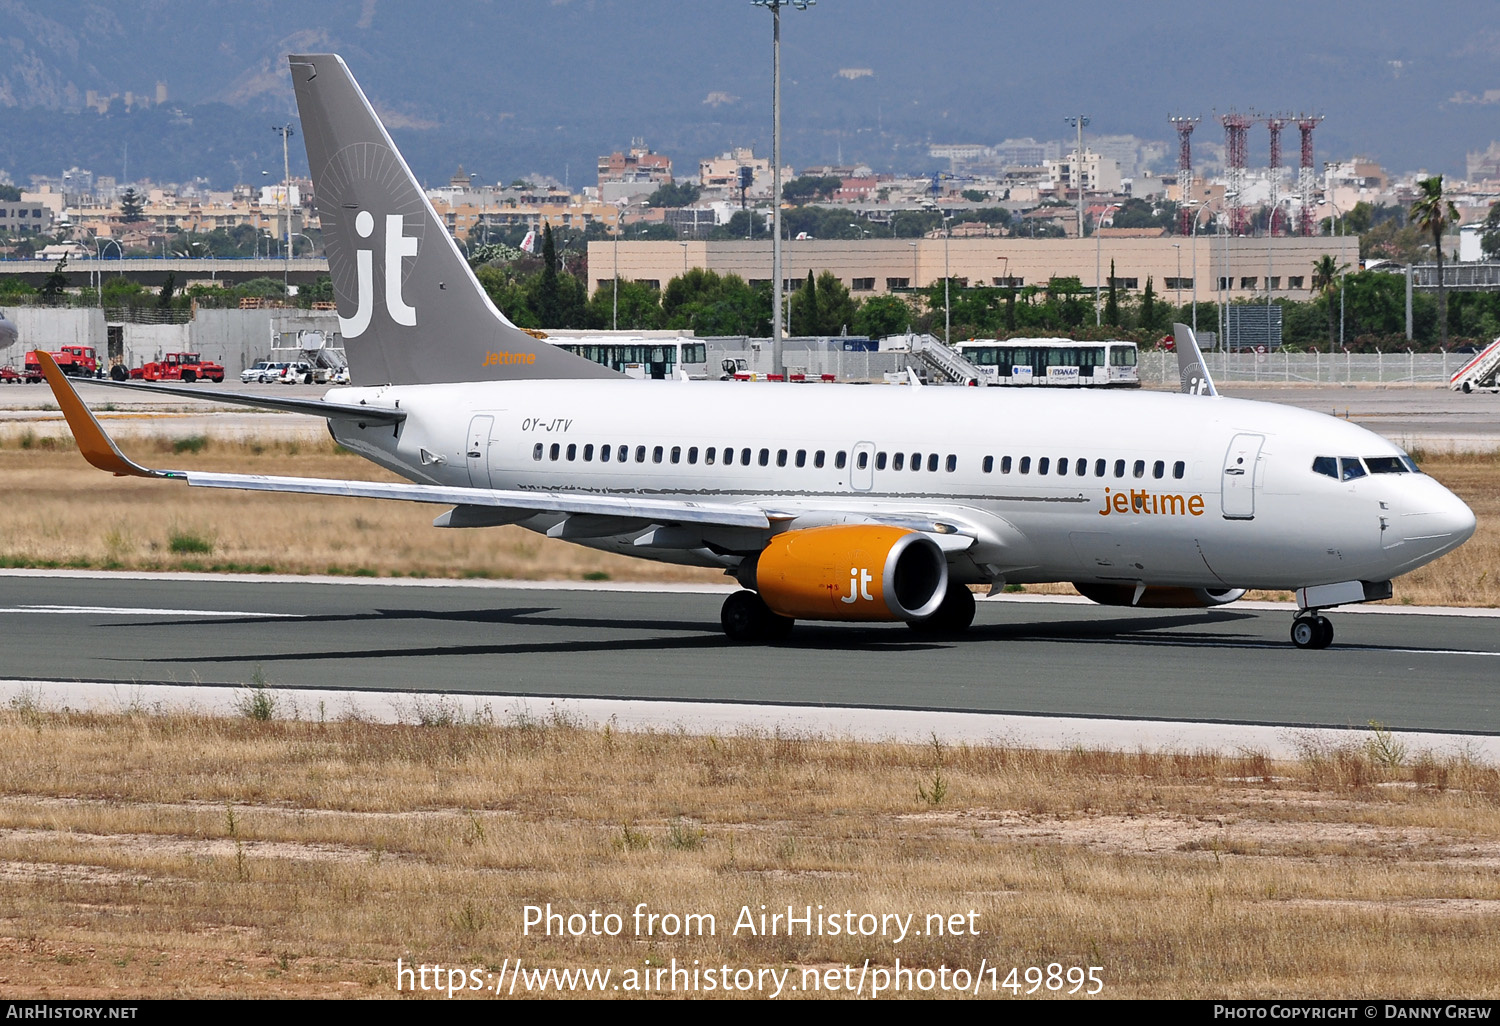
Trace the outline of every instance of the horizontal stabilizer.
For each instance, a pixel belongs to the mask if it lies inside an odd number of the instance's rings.
[[[344,404],[317,399],[302,399],[290,397],[274,397],[208,389],[196,386],[177,386],[161,384],[143,384],[97,380],[88,383],[143,394],[166,394],[227,404],[338,419],[354,419],[382,423],[399,423],[407,419],[404,411],[357,404]]]

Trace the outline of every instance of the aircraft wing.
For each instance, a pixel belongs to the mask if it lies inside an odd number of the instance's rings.
[[[166,394],[242,406],[311,415],[327,418],[343,418],[385,423],[399,423],[407,417],[404,411],[353,404],[334,403],[319,399],[305,399],[252,395],[193,386],[176,386],[158,383],[142,384],[93,379],[90,384],[144,394]]]
[[[771,519],[759,508],[727,504],[633,498],[542,491],[506,490],[417,484],[235,474],[157,469],[141,466],[124,455],[90,411],[48,353],[38,353],[45,374],[85,459],[94,466],[116,475],[183,480],[191,486],[346,496],[458,505],[456,521],[503,523],[546,512],[613,518],[650,524],[685,524],[767,529]],[[467,506],[493,511],[486,520],[477,520]],[[362,417],[364,407],[340,407]]]

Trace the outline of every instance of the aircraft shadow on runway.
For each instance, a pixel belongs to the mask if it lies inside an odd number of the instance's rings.
[[[575,636],[554,641],[411,645],[358,649],[296,650],[203,656],[181,655],[144,660],[159,663],[236,663],[514,655],[571,654],[606,652],[742,649],[723,636],[717,623],[680,620],[634,620],[560,616],[551,607],[518,607],[469,610],[386,609],[354,614],[321,614],[278,622],[282,625],[371,622],[442,621],[569,629]],[[1117,617],[1099,620],[1063,620],[974,626],[962,638],[932,638],[888,626],[801,624],[790,638],[766,648],[861,652],[915,652],[986,642],[1130,643],[1145,640],[1165,645],[1272,644],[1232,633],[1197,631],[1182,637],[1163,636],[1162,631],[1256,619],[1256,613],[1194,612],[1190,614]],[[261,618],[164,620],[155,625],[177,627],[198,625],[253,624],[262,628],[273,622]],[[592,633],[624,631],[666,631],[678,636],[687,631],[697,636],[630,638],[588,636]]]

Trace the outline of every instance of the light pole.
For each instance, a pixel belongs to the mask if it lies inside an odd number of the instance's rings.
[[[951,218],[945,214],[944,218],[945,230],[944,245],[945,265],[944,291],[945,303],[945,345],[951,345],[951,309],[950,286],[951,278],[949,260],[949,243],[951,239]]]
[[[613,247],[614,272],[613,277],[612,322],[612,330],[618,330],[619,269],[618,262],[618,249],[620,237],[624,230],[625,216],[625,210],[623,204],[617,216],[617,222],[614,234]]]
[[[1171,245],[1176,252],[1176,265],[1177,269],[1176,286],[1176,304],[1180,309],[1181,301],[1181,245],[1175,243]]]
[[[773,154],[772,161],[773,183],[773,311],[773,373],[785,378],[784,368],[783,333],[781,323],[782,293],[783,288],[781,254],[781,204],[782,200],[781,177],[780,18],[782,7],[787,6],[803,11],[814,5],[817,0],[751,0],[752,5],[770,9],[773,15]]]
[[[909,242],[908,246],[912,248],[913,254],[913,275],[910,281],[910,286],[912,290],[916,290],[918,278],[918,242]]]
[[[1078,193],[1077,205],[1078,209],[1078,233],[1081,240],[1084,236],[1084,204],[1082,166],[1083,162],[1083,128],[1090,123],[1090,118],[1084,114],[1064,118],[1065,123],[1077,128],[1078,139],[1076,157],[1074,164],[1074,178]]]
[[[1199,221],[1203,213],[1209,211],[1209,207],[1206,204],[1200,207],[1193,220],[1192,231],[1193,242],[1192,247],[1192,268],[1193,276],[1192,299],[1193,308],[1192,313],[1192,328],[1196,338],[1197,326],[1197,283],[1196,262],[1197,244],[1196,240],[1198,236]]]
[[[294,124],[288,123],[284,125],[272,126],[274,131],[281,136],[283,144],[284,173],[282,203],[285,228],[285,239],[286,247],[283,252],[284,264],[284,294],[289,293],[289,266],[292,232],[290,209],[289,151],[288,146],[289,137],[294,134]]]

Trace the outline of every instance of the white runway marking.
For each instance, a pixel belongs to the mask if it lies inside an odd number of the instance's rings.
[[[262,618],[299,618],[299,614],[251,611],[183,609],[136,607],[81,606],[58,605],[26,605],[14,607],[0,607],[0,614],[102,615],[159,616],[243,617]]]

